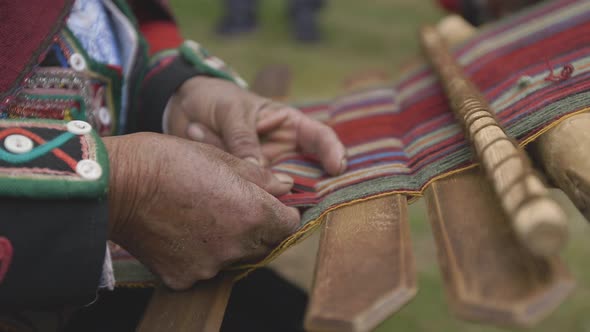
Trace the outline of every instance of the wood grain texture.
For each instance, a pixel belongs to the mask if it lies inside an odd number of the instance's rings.
[[[407,201],[404,195],[395,195],[367,201],[341,208],[330,213],[322,229],[314,282],[305,322],[305,326],[308,331],[329,331],[348,332],[369,331],[400,308],[415,296],[417,290],[407,215]]]
[[[182,292],[173,291],[163,286],[157,287],[137,330],[139,332],[159,332],[163,331],[196,332],[216,332],[220,329],[226,306],[232,289],[233,279],[230,275],[198,283],[194,288]]]
[[[531,163],[526,153],[519,148],[513,138],[508,136],[495,116],[495,113],[478,89],[469,79],[450,53],[448,46],[441,34],[433,28],[422,28],[421,40],[424,51],[433,68],[439,77],[455,117],[464,129],[466,136],[471,142],[478,159],[486,173],[505,212],[511,221],[511,225],[518,237],[529,250],[540,256],[553,256],[567,243],[567,219],[562,209],[549,195],[547,188],[531,167]]]
[[[583,215],[590,221],[590,157],[587,152],[590,142],[590,113],[582,113],[571,117],[558,124],[558,125],[542,135],[535,141],[530,144],[530,148],[551,180],[566,193]]]
[[[425,193],[429,217],[435,238],[440,266],[450,307],[461,318],[488,324],[518,326],[532,326],[556,309],[574,288],[574,281],[558,258],[541,258],[530,253],[518,240],[491,187],[479,170],[470,170],[430,184]]]

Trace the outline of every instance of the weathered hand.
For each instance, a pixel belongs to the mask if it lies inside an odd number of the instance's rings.
[[[273,196],[288,193],[293,183],[284,183],[268,171],[232,156],[212,146],[164,135],[143,133],[105,139],[111,165],[109,200],[110,210],[109,233],[110,239],[124,247],[163,280],[165,284],[174,289],[186,289],[199,280],[211,278],[222,268],[237,262],[251,261],[264,255],[276,244],[296,230],[299,224],[299,215],[296,209],[285,206]]]
[[[230,82],[214,78],[200,76],[187,80],[170,100],[166,130],[170,134],[217,146],[236,156],[261,165],[266,165],[282,154],[300,150],[317,156],[328,173],[334,175],[342,173],[346,168],[346,157],[344,147],[332,129],[325,125],[306,116],[296,109],[266,99],[249,92]]]

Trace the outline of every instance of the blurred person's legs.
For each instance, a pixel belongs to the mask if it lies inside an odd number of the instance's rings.
[[[225,11],[225,15],[222,19],[217,28],[217,33],[226,36],[235,36],[253,31],[257,25],[257,14],[258,0],[224,0]]]
[[[225,13],[220,22],[217,28],[217,33],[224,36],[234,36],[244,34],[253,31],[257,26],[257,20],[258,0],[224,0]],[[295,39],[304,42],[313,42],[320,39],[320,33],[318,28],[317,19],[318,13],[324,4],[325,0],[288,0],[288,14],[292,27]]]
[[[289,0],[289,14],[293,27],[295,39],[305,42],[312,42],[320,40],[320,34],[317,21],[318,12],[323,7],[325,0]]]

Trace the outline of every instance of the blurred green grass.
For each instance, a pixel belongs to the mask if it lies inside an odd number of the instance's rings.
[[[220,39],[213,34],[213,29],[222,12],[221,0],[171,0],[185,36],[198,41],[229,63],[248,80],[252,80],[256,72],[265,65],[276,63],[288,64],[293,72],[291,100],[300,101],[330,98],[342,92],[343,80],[357,73],[379,70],[394,78],[403,64],[415,58],[418,53],[417,27],[425,23],[436,23],[442,14],[433,4],[433,0],[331,0],[322,15],[321,25],[324,35],[324,41],[316,45],[301,45],[293,42],[285,12],[285,1],[273,0],[261,0],[260,26],[254,34],[238,39]],[[463,322],[453,317],[446,305],[432,237],[423,205],[420,201],[411,206],[412,237],[419,277],[419,291],[417,297],[408,305],[378,328],[377,332],[408,331],[433,332],[446,331],[489,332],[513,331]],[[590,254],[590,227],[580,219],[572,221],[570,245],[563,255],[578,283],[576,291],[559,310],[532,330],[546,332],[590,332],[590,265],[586,262]]]
[[[222,12],[221,1],[213,0],[173,0],[172,2],[185,35],[203,44],[211,51],[228,62],[249,81],[253,79],[256,72],[265,65],[273,63],[281,63],[288,64],[294,73],[291,97],[298,101],[305,100],[332,97],[341,90],[342,81],[351,74],[371,70],[379,70],[392,75],[397,72],[400,63],[411,58],[416,54],[418,46],[416,26],[426,22],[434,22],[442,14],[427,0],[371,0],[367,1],[349,0],[328,1],[328,5],[321,16],[321,25],[324,41],[315,45],[303,45],[293,42],[289,25],[285,11],[287,0],[271,0],[261,1],[260,22],[258,29],[255,33],[238,39],[219,39],[212,32]]]

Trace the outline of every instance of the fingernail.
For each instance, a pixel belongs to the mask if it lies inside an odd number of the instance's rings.
[[[347,167],[347,163],[346,158],[343,158],[341,161],[339,174],[343,174],[346,171]]]
[[[191,139],[197,141],[201,141],[203,140],[205,135],[203,131],[198,125],[194,124],[190,124],[187,129],[187,136]]]
[[[257,166],[261,166],[260,161],[257,159],[253,157],[246,157],[244,160],[249,162]]]
[[[279,173],[273,175],[282,183],[291,185],[294,183],[294,179],[291,177],[285,174]]]

